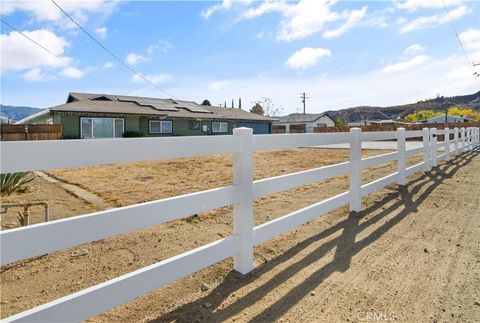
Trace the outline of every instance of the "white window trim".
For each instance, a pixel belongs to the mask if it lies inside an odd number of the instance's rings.
[[[121,120],[122,122],[122,136],[125,131],[125,122],[124,118],[107,118],[89,117],[81,117],[80,120],[80,138],[85,139],[108,139],[111,137],[107,138],[95,138],[93,135],[93,119],[106,119],[113,120],[113,137],[110,138],[118,138],[120,137],[116,137],[115,128],[115,121],[117,120]],[[90,138],[83,138],[83,127],[82,120],[85,119],[91,119],[91,134]]]
[[[212,133],[228,133],[229,131],[229,126],[228,122],[224,121],[212,121]],[[226,131],[221,131],[221,127],[222,128],[220,124],[223,124],[221,123],[226,124],[227,124],[227,128]],[[217,123],[219,124],[220,131],[214,131],[214,124]]]
[[[149,133],[154,134],[172,134],[173,132],[173,122],[170,120],[149,120]],[[160,131],[152,131],[152,126],[151,128],[152,122],[160,122]],[[170,123],[170,132],[164,132],[163,129],[163,123],[168,123],[166,122]]]

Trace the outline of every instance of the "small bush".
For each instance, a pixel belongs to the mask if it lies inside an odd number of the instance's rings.
[[[15,192],[25,192],[27,188],[26,184],[32,181],[35,176],[30,174],[26,172],[21,172],[17,173],[12,173],[0,174],[1,194],[4,195],[9,195]]]
[[[126,138],[142,137],[146,137],[146,134],[142,132],[132,131],[127,131],[123,133],[123,137]]]

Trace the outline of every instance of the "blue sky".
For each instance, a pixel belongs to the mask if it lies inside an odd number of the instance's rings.
[[[442,95],[468,94],[480,90],[480,79],[471,74],[480,68],[467,65],[441,0],[363,1],[304,0],[300,1],[161,1],[75,1],[57,0],[58,4],[115,54],[158,87],[176,97],[200,102],[207,97],[213,104],[237,102],[241,96],[244,109],[263,97],[268,97],[286,113],[296,112],[301,108],[300,92],[308,92],[307,112],[315,112],[364,105],[388,105],[406,103]],[[164,97],[169,96],[145,82],[117,62],[70,22],[52,2],[46,1],[2,1],[2,18],[57,55],[60,59],[39,48],[2,23],[1,33],[1,100],[2,104],[46,107],[63,103],[69,91]],[[480,63],[480,1],[444,0],[471,63]]]

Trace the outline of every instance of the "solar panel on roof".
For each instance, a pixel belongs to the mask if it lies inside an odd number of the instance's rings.
[[[205,113],[209,113],[211,112],[198,105],[192,103],[186,102],[182,102],[180,103],[179,103],[178,107],[184,108],[192,112]]]
[[[146,99],[133,97],[123,96],[117,96],[118,101],[132,102],[136,103],[142,106],[146,106],[151,107],[158,110],[165,111],[180,111],[180,109],[176,107],[170,102],[168,100],[154,99]]]
[[[158,110],[171,111],[179,111],[181,110],[177,108],[172,106],[168,106],[161,104],[145,104],[152,107]]]

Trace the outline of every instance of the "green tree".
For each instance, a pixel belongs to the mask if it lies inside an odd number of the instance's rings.
[[[263,107],[257,102],[250,110],[251,113],[254,113],[260,115],[264,115],[265,113]]]
[[[417,122],[419,121],[428,119],[444,114],[444,112],[435,111],[429,110],[421,110],[417,111],[413,112],[415,113],[410,114],[405,117],[405,121],[410,122]]]
[[[335,119],[335,126],[338,127],[344,126],[347,125],[347,121],[341,118],[337,118],[339,119]]]
[[[206,106],[211,106],[211,104],[209,100],[207,99],[205,99],[201,104],[201,105]]]

